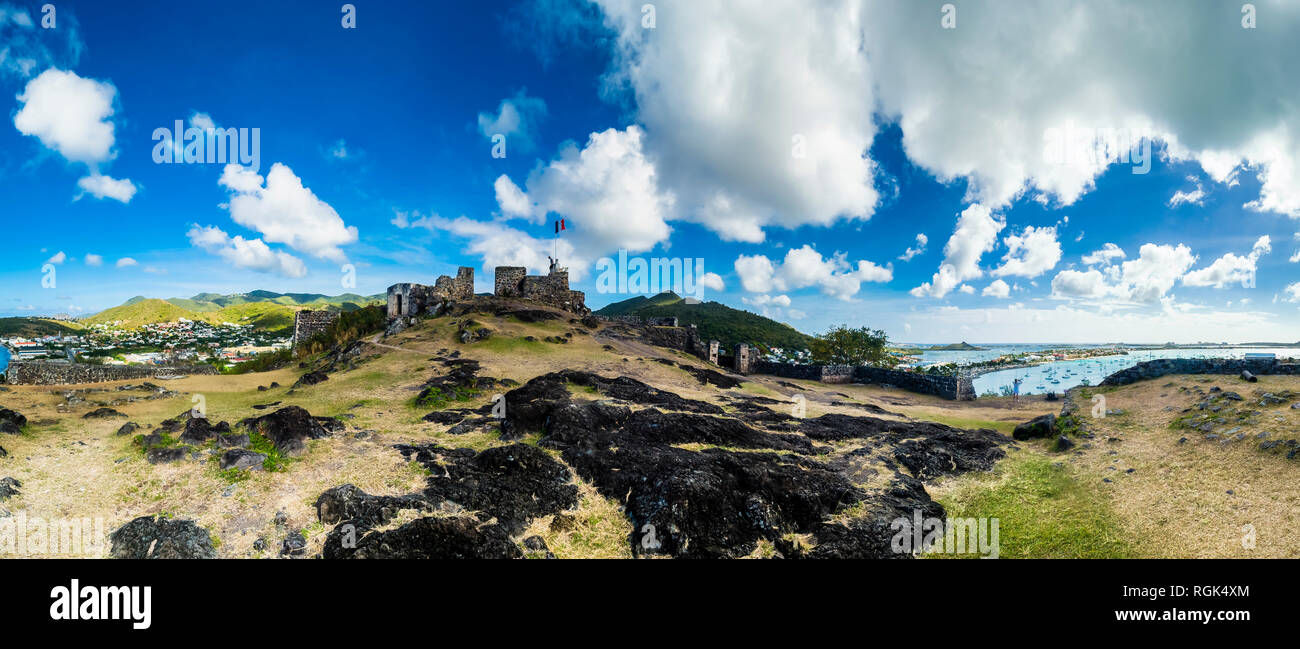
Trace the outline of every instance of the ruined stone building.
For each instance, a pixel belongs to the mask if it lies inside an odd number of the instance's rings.
[[[474,268],[462,266],[458,268],[457,277],[440,276],[432,286],[410,283],[400,283],[389,287],[387,293],[388,298],[387,311],[388,318],[409,317],[421,314],[430,306],[438,302],[468,299],[474,295]]]
[[[294,331],[292,344],[294,350],[298,349],[299,345],[309,340],[314,336],[325,331],[340,315],[339,311],[316,310],[303,310],[295,313]]]
[[[586,315],[590,312],[585,305],[585,294],[580,291],[569,290],[568,270],[553,263],[547,276],[530,276],[525,267],[512,267],[500,266],[495,268],[494,294],[498,297],[519,298],[528,299],[580,315]]]

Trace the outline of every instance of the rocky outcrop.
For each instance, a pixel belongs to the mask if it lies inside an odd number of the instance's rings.
[[[125,418],[126,415],[118,411],[111,408],[104,407],[102,408],[98,408],[83,415],[83,419]]]
[[[0,410],[0,433],[18,435],[27,424],[27,418],[23,415],[11,409],[4,408]]]
[[[267,415],[249,418],[239,422],[239,427],[261,434],[271,441],[280,452],[289,455],[296,455],[303,452],[308,440],[323,438],[343,428],[343,424],[336,419],[324,417],[314,417],[303,408],[296,406],[287,406]]]
[[[241,449],[234,449],[224,452],[221,456],[219,462],[219,468],[222,470],[234,469],[249,470],[261,470],[265,461],[267,456],[263,454]]]
[[[110,557],[118,559],[208,559],[217,558],[209,532],[190,520],[172,519],[160,515],[136,518],[110,534]]]
[[[893,557],[891,524],[900,517],[943,517],[943,509],[926,494],[923,480],[992,468],[1010,439],[992,430],[966,431],[934,423],[834,414],[804,420],[769,408],[786,402],[750,395],[726,394],[736,414],[708,402],[685,398],[629,377],[608,377],[584,371],[565,370],[541,375],[506,393],[502,439],[539,435],[538,445],[514,444],[477,451],[430,445],[400,445],[394,448],[430,472],[424,490],[402,497],[371,496],[348,484],[324,492],[316,503],[321,523],[333,525],[321,554],[328,558],[398,557],[416,558],[553,556],[543,539],[531,537],[522,548],[516,541],[532,522],[550,515],[553,529],[573,529],[572,510],[580,504],[573,473],[622,506],[632,528],[626,542],[634,553],[683,557],[737,557],[751,555],[762,540],[771,543],[782,557]],[[418,519],[387,530],[385,526],[403,510],[417,510]],[[475,412],[463,408],[432,419],[450,424]],[[452,385],[472,382],[467,371]]]
[[[0,480],[0,501],[7,500],[12,497],[20,494],[20,488],[23,484],[18,480],[11,477],[6,477]]]
[[[190,418],[185,422],[184,431],[179,439],[179,443],[199,446],[216,437],[230,432],[230,426],[226,421],[214,425],[206,418]]]
[[[1013,432],[1013,438],[1017,440],[1024,440],[1054,437],[1057,433],[1056,416],[1049,413],[1032,419],[1016,426]]]
[[[431,472],[423,492],[401,497],[371,496],[352,485],[341,485],[322,494],[315,504],[320,522],[337,525],[325,541],[324,558],[516,558],[523,554],[510,538],[522,532],[531,520],[578,506],[577,488],[568,469],[535,446],[517,444],[488,449],[479,453],[469,449],[449,449],[433,445],[402,445],[395,447],[402,455],[419,463]],[[417,519],[394,530],[374,531],[402,510],[441,511],[457,515]],[[349,534],[355,537],[353,543],[344,543]]]

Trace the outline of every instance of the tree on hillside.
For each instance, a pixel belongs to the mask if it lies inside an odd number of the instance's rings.
[[[868,365],[891,368],[897,364],[897,359],[887,353],[888,340],[884,330],[872,330],[865,326],[857,329],[849,328],[846,324],[831,328],[825,333],[815,337],[809,342],[813,362],[821,364]]]

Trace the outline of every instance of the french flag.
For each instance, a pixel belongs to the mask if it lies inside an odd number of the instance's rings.
[[[561,219],[555,222],[555,233],[558,234],[558,232],[565,230],[566,228],[564,219]]]

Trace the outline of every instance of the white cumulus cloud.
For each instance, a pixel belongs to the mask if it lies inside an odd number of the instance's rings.
[[[995,216],[987,207],[977,203],[966,208],[959,217],[953,233],[944,247],[945,258],[930,282],[926,282],[910,291],[915,296],[944,297],[963,281],[980,278],[984,274],[978,264],[983,254],[992,250],[997,242],[997,235],[1006,225],[1005,220]]]
[[[288,166],[275,162],[265,178],[253,171],[234,164],[225,166],[219,183],[232,193],[227,205],[232,218],[238,224],[261,233],[266,242],[285,244],[297,251],[334,262],[346,261],[346,256],[340,247],[358,241],[357,228],[347,225],[334,208],[317,197]]]
[[[240,236],[232,237],[214,225],[206,227],[195,225],[186,233],[192,244],[224,259],[234,267],[275,274],[291,278],[304,277],[307,273],[305,264],[299,259],[288,253],[272,249],[261,239],[248,240]]]

